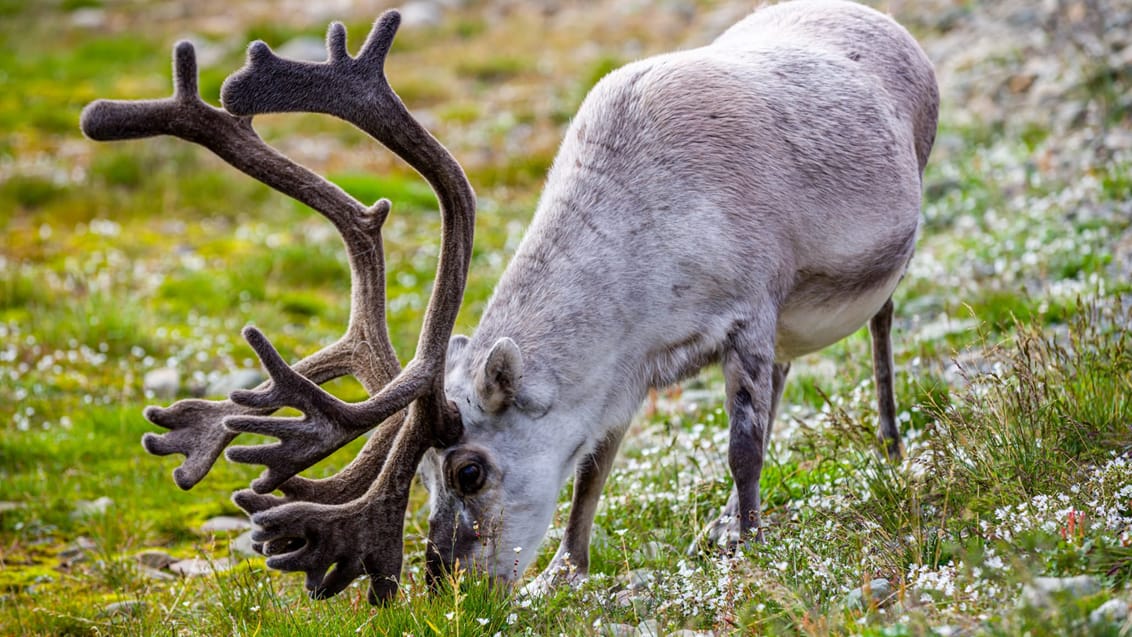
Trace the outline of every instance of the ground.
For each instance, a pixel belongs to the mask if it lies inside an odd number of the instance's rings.
[[[252,182],[195,146],[171,139],[97,145],[78,134],[78,111],[92,99],[160,97],[169,91],[169,50],[183,37],[197,45],[205,97],[215,102],[222,79],[241,64],[245,43],[258,38],[293,56],[317,47],[329,19],[347,23],[353,50],[384,2],[278,3],[0,0],[0,127],[0,340],[0,634],[671,634],[683,629],[716,634],[1126,634],[1132,571],[1132,201],[1132,10],[1116,0],[1064,0],[1042,3],[940,0],[876,3],[912,30],[936,65],[944,100],[938,140],[924,180],[924,224],[915,260],[896,296],[897,399],[908,458],[895,466],[877,455],[868,338],[864,331],[794,365],[763,480],[768,543],[730,558],[683,550],[727,498],[726,419],[718,370],[708,370],[635,419],[597,516],[590,582],[543,599],[512,597],[468,576],[430,597],[422,582],[426,511],[416,490],[408,519],[403,599],[385,609],[368,607],[363,582],[325,603],[306,599],[300,577],[268,571],[216,518],[239,514],[227,497],[258,471],[223,461],[197,488],[181,493],[168,477],[177,459],[146,456],[139,445],[145,405],[224,390],[234,372],[258,368],[238,330],[253,322],[292,360],[334,340],[345,325],[349,285],[344,255],[331,227],[309,210]],[[411,0],[389,62],[390,81],[412,110],[465,165],[480,201],[471,278],[456,330],[469,333],[527,222],[564,127],[586,91],[609,69],[652,53],[703,44],[751,8],[743,2]],[[344,124],[313,116],[259,118],[256,126],[269,141],[366,201],[388,196],[394,207],[385,231],[393,344],[408,359],[434,268],[438,220],[430,193],[408,168]],[[357,443],[312,470],[324,476],[347,462]],[[361,387],[344,381],[330,385],[343,398],[361,399]],[[534,567],[548,563],[555,543],[547,541]],[[553,539],[565,520],[565,492]]]

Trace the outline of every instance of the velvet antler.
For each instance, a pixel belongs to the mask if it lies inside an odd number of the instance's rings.
[[[351,267],[352,295],[349,327],[340,341],[289,367],[264,335],[253,327],[243,332],[272,379],[253,391],[233,392],[229,401],[183,400],[167,408],[147,408],[146,418],[171,430],[163,435],[147,434],[142,443],[153,454],[184,453],[186,460],[173,474],[179,486],[189,489],[205,475],[220,453],[241,430],[279,437],[280,443],[228,449],[231,460],[267,465],[252,487],[235,495],[235,501],[251,513],[270,567],[307,572],[307,587],[316,598],[334,595],[363,572],[371,577],[370,600],[375,603],[395,595],[402,559],[402,528],[411,479],[427,447],[452,441],[460,435],[459,415],[444,397],[443,376],[447,343],[462,297],[472,249],[475,197],[457,161],[410,115],[385,78],[383,66],[401,17],[391,10],[379,18],[357,59],[347,53],[345,28],[335,22],[328,31],[328,62],[311,63],[282,60],[260,41],[249,46],[247,65],[224,82],[222,111],[199,99],[195,58],[191,44],[179,42],[174,51],[174,95],[167,99],[123,102],[100,100],[85,108],[82,118],[83,131],[94,140],[117,140],[168,134],[203,145],[243,172],[319,211],[335,225],[345,242]],[[426,178],[438,196],[442,219],[441,251],[437,274],[414,359],[402,371],[390,343],[385,320],[384,264],[380,228],[391,208],[384,198],[368,208],[314,173],[284,157],[261,140],[250,124],[253,115],[284,110],[328,113],[355,124],[404,159]],[[314,481],[295,475],[382,421],[386,421],[352,464],[332,479]],[[346,404],[321,389],[318,384],[347,373],[357,376],[372,397],[360,404]],[[275,418],[268,414],[285,405],[301,410],[301,418]],[[283,498],[266,494],[279,487]],[[411,405],[403,425],[402,412]]]

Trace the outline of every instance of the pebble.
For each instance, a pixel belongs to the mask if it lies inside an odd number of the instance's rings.
[[[1056,604],[1056,597],[1061,596],[1075,599],[1095,594],[1101,590],[1101,583],[1092,576],[1082,575],[1071,577],[1037,577],[1023,587],[1021,601],[1026,605],[1037,608],[1049,608]]]
[[[636,569],[631,571],[623,578],[626,583],[627,590],[632,591],[639,591],[647,588],[657,580],[655,571],[651,569]]]
[[[602,634],[608,637],[638,637],[638,632],[637,627],[628,624],[614,623],[609,624],[605,624],[602,629]]]
[[[243,389],[251,389],[262,383],[267,378],[261,371],[254,369],[239,369],[223,376],[210,383],[206,391],[208,396],[225,397],[233,391]]]
[[[1110,623],[1122,623],[1129,617],[1129,605],[1127,601],[1120,599],[1110,599],[1090,613],[1089,618],[1090,623],[1095,624]]]
[[[146,605],[144,601],[138,600],[126,600],[128,601],[115,602],[107,605],[102,609],[101,614],[105,616],[132,615],[136,615],[144,612]]]
[[[178,560],[174,557],[164,552],[158,551],[146,551],[136,555],[135,558],[139,564],[145,567],[158,570],[165,569]]]
[[[114,503],[112,499],[106,496],[102,496],[92,501],[84,500],[80,500],[76,502],[74,511],[72,513],[72,518],[82,518],[105,514]]]
[[[231,560],[227,558],[220,558],[209,560],[197,558],[182,560],[172,563],[169,567],[171,571],[184,577],[192,577],[205,576],[223,572],[231,569],[233,565]]]
[[[230,550],[234,555],[246,557],[259,557],[261,554],[254,550],[251,530],[242,533],[231,541],[230,546]]]
[[[151,394],[154,398],[167,400],[173,398],[178,394],[180,387],[180,374],[177,369],[165,367],[154,369],[146,373],[143,379],[143,389],[147,395]]]
[[[439,25],[444,17],[440,6],[435,2],[428,0],[413,0],[402,5],[400,9],[403,26],[407,28],[428,27]]]
[[[292,39],[279,46],[275,53],[281,57],[300,61],[321,62],[327,60],[327,51],[324,39],[311,36],[301,36]]]
[[[244,517],[228,516],[219,516],[210,519],[203,523],[199,531],[204,534],[210,534],[245,531],[252,527],[251,521]]]
[[[887,579],[877,578],[870,581],[868,585],[850,591],[846,596],[843,602],[843,606],[848,609],[866,610],[875,607],[882,607],[892,602],[895,598],[893,588]]]

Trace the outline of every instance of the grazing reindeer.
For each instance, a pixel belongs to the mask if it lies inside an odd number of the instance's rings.
[[[255,536],[272,567],[307,572],[307,588],[318,597],[336,594],[361,572],[371,575],[371,601],[388,599],[397,589],[408,482],[417,465],[430,495],[429,573],[435,576],[459,560],[508,581],[527,567],[551,520],[558,491],[574,471],[574,501],[561,546],[535,588],[551,586],[566,564],[573,579],[586,575],[590,532],[600,493],[627,425],[650,387],[671,384],[718,360],[724,367],[731,436],[728,453],[736,490],[708,536],[727,545],[761,539],[759,481],[767,437],[792,359],[834,343],[868,322],[871,331],[882,440],[891,456],[901,453],[894,406],[890,298],[912,255],[919,219],[921,176],[934,139],[939,99],[931,64],[907,31],[872,9],[839,0],[800,0],[758,10],[705,47],[642,60],[608,75],[588,96],[567,132],[528,234],[504,274],[473,337],[449,337],[470,254],[473,195],[456,162],[410,117],[385,81],[381,68],[399,20],[393,11],[380,18],[358,58],[347,55],[341,26],[331,27],[326,64],[281,61],[260,42],[250,47],[248,65],[229,79],[222,90],[226,112],[203,105],[197,97],[191,47],[178,45],[175,97],[157,102],[92,104],[84,114],[83,129],[96,140],[170,133],[205,145],[240,169],[313,206],[336,224],[348,248],[354,287],[350,326],[341,341],[289,368],[262,334],[250,327],[244,333],[272,377],[266,385],[219,402],[187,400],[145,414],[171,432],[143,440],[149,452],[187,455],[174,477],[184,489],[196,484],[238,431],[277,436],[278,444],[229,449],[230,460],[267,465],[266,473],[234,497],[258,526]],[[380,227],[390,207],[384,200],[368,208],[267,148],[251,130],[250,116],[271,111],[323,111],[353,122],[409,161],[438,192],[444,221],[441,263],[415,359],[401,371],[385,334]],[[359,457],[339,475],[318,482],[295,475],[383,420]],[[373,397],[359,404],[342,403],[316,384],[346,373],[357,375]],[[270,417],[282,405],[300,409],[303,418]]]

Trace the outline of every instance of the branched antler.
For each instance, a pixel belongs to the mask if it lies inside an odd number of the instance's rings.
[[[272,378],[255,390],[233,392],[228,401],[183,400],[167,408],[147,408],[145,417],[171,431],[161,435],[147,434],[142,443],[153,454],[184,453],[185,461],[173,474],[178,485],[187,490],[203,478],[221,452],[240,431],[254,432],[279,437],[279,443],[229,449],[230,460],[266,465],[264,474],[233,499],[252,514],[270,567],[307,572],[307,587],[316,598],[336,594],[362,572],[371,575],[370,600],[377,603],[396,593],[402,557],[402,527],[411,478],[429,445],[450,443],[460,435],[459,415],[444,397],[443,376],[447,343],[462,297],[472,246],[476,199],[457,161],[410,114],[384,78],[384,62],[401,18],[392,10],[380,16],[357,59],[347,53],[345,27],[333,23],[328,34],[328,62],[315,64],[278,59],[262,41],[249,46],[248,63],[225,82],[222,100],[227,110],[213,108],[199,98],[194,50],[186,41],[174,47],[174,96],[159,100],[94,102],[83,111],[82,130],[94,140],[119,140],[167,134],[203,145],[243,172],[319,211],[334,224],[347,246],[352,282],[350,324],[340,341],[289,367],[263,334],[250,326],[243,333]],[[385,319],[384,261],[380,229],[391,208],[384,198],[368,208],[331,183],[278,153],[254,133],[251,116],[280,110],[329,113],[357,125],[407,161],[426,178],[438,196],[442,219],[441,251],[436,278],[414,359],[402,371],[389,340]],[[351,465],[332,478],[314,481],[295,475],[382,421],[386,421]],[[345,403],[321,389],[318,384],[347,373],[357,376],[372,398],[358,404]],[[276,418],[268,415],[284,405],[300,409],[302,418]],[[284,492],[282,498],[267,493],[278,488]]]

